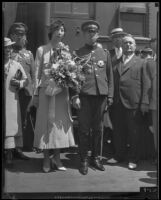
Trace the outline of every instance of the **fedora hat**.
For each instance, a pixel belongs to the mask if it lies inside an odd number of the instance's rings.
[[[6,47],[7,46],[11,46],[12,45],[16,43],[14,42],[12,42],[11,39],[10,39],[6,37],[4,39],[4,46]]]
[[[120,28],[115,28],[111,30],[110,35],[111,33],[111,38],[113,38],[119,36],[124,36],[128,34],[122,30],[124,29]]]

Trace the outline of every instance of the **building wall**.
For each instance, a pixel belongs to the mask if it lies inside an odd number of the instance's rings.
[[[155,3],[149,3],[149,37],[152,38],[156,38],[157,36],[157,26],[159,26],[159,22],[157,22],[157,12],[159,11],[158,7],[155,6]]]
[[[15,20],[16,19],[17,7],[17,2],[3,2],[3,34],[6,38],[8,31],[9,28]]]
[[[33,51],[34,55],[38,46],[44,44],[48,41],[46,24],[49,24],[50,18],[54,16],[52,6],[53,2],[47,2],[49,3],[41,2],[32,3],[24,2],[5,2],[4,11],[4,35],[6,35],[9,27],[15,20],[20,21],[26,23],[29,28],[28,37],[29,43],[28,48]],[[112,29],[119,26],[119,21],[118,10],[120,3],[118,2],[113,3],[109,2],[94,2],[95,6],[95,14],[94,19],[98,20],[100,24],[100,35],[103,36],[99,41],[102,43],[105,48],[110,49],[111,47],[111,43],[108,37]],[[76,36],[76,28],[81,26],[81,23],[86,19],[72,18],[62,18],[66,25],[68,30],[64,41],[70,45],[72,50],[79,47],[83,44],[83,36],[81,32]],[[149,3],[149,28],[148,26],[149,37],[156,38],[157,25],[156,20],[157,22],[157,17],[158,7],[156,8],[154,3]],[[139,39],[137,42],[139,45],[146,46],[148,40]]]
[[[118,13],[117,11],[119,3],[109,3],[105,2],[107,3],[96,3],[96,21],[97,19],[100,23],[101,28],[100,30],[100,34],[105,36],[109,35],[111,30],[114,28],[118,27]]]

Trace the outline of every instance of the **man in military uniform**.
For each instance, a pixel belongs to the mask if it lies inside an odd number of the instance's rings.
[[[75,51],[75,55],[82,63],[83,68],[85,76],[85,82],[82,87],[79,93],[78,93],[72,97],[73,105],[78,111],[79,133],[79,150],[81,161],[80,172],[85,175],[88,173],[88,167],[89,163],[88,159],[89,139],[89,134],[92,129],[92,146],[91,165],[99,170],[104,171],[105,169],[101,162],[99,158],[101,137],[103,129],[103,115],[105,110],[106,104],[111,105],[113,100],[113,78],[112,67],[109,52],[104,50],[97,42],[99,27],[100,29],[98,22],[94,21],[88,21],[83,23],[81,27],[84,37],[85,45],[79,49]]]
[[[30,117],[35,118],[36,116],[36,112],[33,108],[29,114],[28,109],[28,107],[33,95],[34,90],[35,76],[35,71],[33,53],[32,55],[31,51],[26,50],[26,42],[27,44],[26,34],[28,29],[26,25],[22,23],[18,22],[13,24],[12,24],[8,32],[8,37],[12,39],[11,40],[15,42],[15,45],[13,46],[12,59],[15,60],[20,63],[23,67],[27,76],[29,84],[24,88],[20,89],[19,88],[18,94],[20,107],[21,115],[22,134],[23,138],[23,146],[25,150],[32,150],[32,146],[34,135],[33,128],[32,126]],[[23,151],[19,148],[14,153],[14,154],[16,158],[25,159],[29,159],[21,152]]]

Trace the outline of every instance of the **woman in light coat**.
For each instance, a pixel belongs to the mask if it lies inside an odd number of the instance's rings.
[[[64,25],[62,21],[59,20],[54,22],[50,25],[49,35],[48,33],[49,39],[50,40],[48,44],[40,47],[37,50],[35,62],[36,71],[37,89],[35,93],[35,97],[37,94],[38,104],[37,115],[36,120],[35,131],[34,146],[39,149],[43,150],[44,157],[43,164],[43,172],[50,172],[51,167],[55,167],[59,170],[65,171],[67,169],[63,165],[60,159],[60,149],[69,147],[75,145],[73,134],[73,130],[72,121],[69,102],[69,97],[68,88],[62,88],[55,94],[50,96],[50,91],[57,89],[54,86],[50,88],[49,82],[48,77],[45,72],[46,70],[50,69],[52,64],[56,62],[59,58],[59,52],[61,55],[61,49],[65,46],[61,41],[65,33],[65,29]],[[49,155],[49,150],[52,150],[54,154],[52,155],[51,161]]]

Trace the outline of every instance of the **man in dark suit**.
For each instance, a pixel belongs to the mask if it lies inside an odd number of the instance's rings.
[[[115,28],[111,30],[110,34],[110,38],[112,42],[113,48],[109,50],[109,52],[111,57],[112,67],[114,71],[114,68],[119,61],[122,56],[122,39],[127,33],[124,32],[122,28]],[[115,120],[113,114],[113,104],[108,110],[108,112],[106,112],[105,116],[105,118],[107,114],[107,117],[104,121],[104,126],[108,128],[106,132],[108,135],[109,140],[110,138],[111,144],[110,146],[113,148],[111,149],[113,152],[114,147],[113,142],[113,120]],[[110,119],[112,123],[110,124]],[[109,122],[107,122],[108,120]]]
[[[154,144],[156,153],[156,157],[157,155],[157,144],[158,140],[157,131],[157,67],[156,62],[154,59],[154,53],[152,49],[147,47],[141,51],[141,57],[145,59],[147,64],[146,65],[146,69],[147,77],[149,81],[149,89],[148,93],[149,101],[149,112],[148,114],[150,119],[152,119],[152,126],[149,127],[152,133],[153,133],[154,139]],[[155,156],[155,162],[157,161],[157,157],[156,158]]]
[[[101,162],[99,158],[101,137],[103,129],[103,116],[106,105],[111,105],[113,100],[113,78],[112,67],[109,52],[104,50],[97,42],[99,27],[100,29],[98,22],[94,21],[88,21],[83,23],[81,27],[84,37],[85,45],[79,49],[75,51],[75,55],[78,60],[82,61],[82,64],[85,76],[85,82],[82,87],[79,93],[72,97],[73,102],[73,106],[78,110],[79,134],[79,150],[81,161],[80,172],[85,175],[88,173],[88,167],[89,163],[88,159],[89,139],[89,134],[92,129],[92,146],[91,165],[99,170],[104,171],[105,169]]]
[[[119,63],[115,65],[114,74],[114,101],[113,105],[114,111],[114,119],[113,123],[114,131],[114,136],[115,156],[106,162],[110,164],[115,164],[124,160],[128,159],[128,165],[129,169],[135,169],[137,166],[137,162],[139,158],[138,152],[139,134],[139,125],[141,117],[141,112],[144,114],[148,109],[149,100],[148,99],[148,85],[146,77],[145,68],[145,61],[139,57],[135,56],[135,52],[136,46],[135,40],[130,34],[123,37],[122,43],[123,55],[120,59]],[[127,154],[127,144],[131,145],[128,151],[128,157]]]

